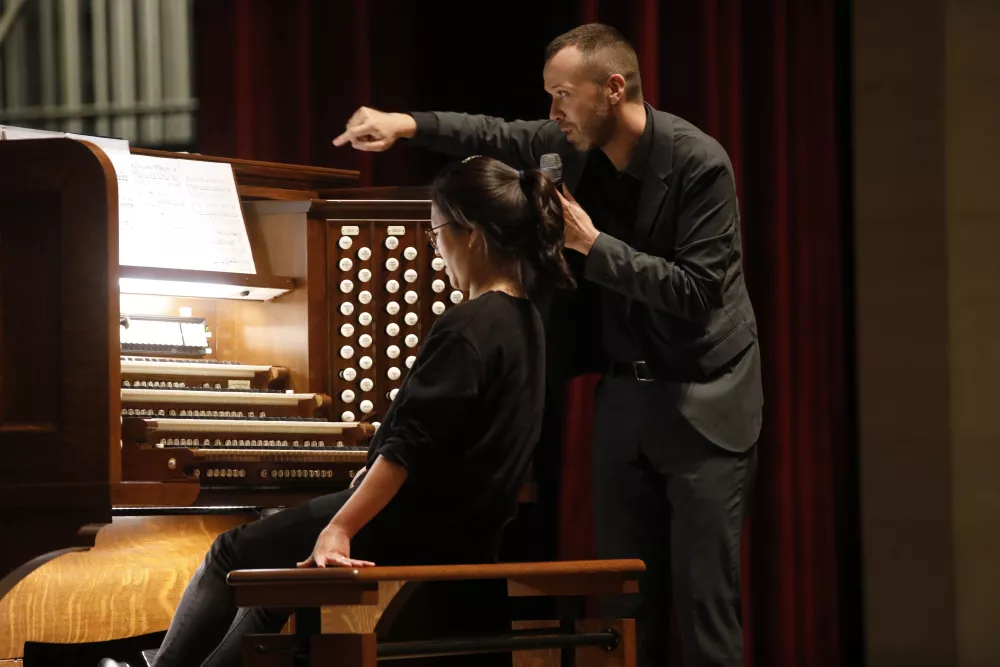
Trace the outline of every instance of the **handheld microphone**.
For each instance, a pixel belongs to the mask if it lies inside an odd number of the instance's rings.
[[[546,153],[541,156],[539,170],[554,183],[557,188],[562,184],[562,161],[560,156],[556,153]]]

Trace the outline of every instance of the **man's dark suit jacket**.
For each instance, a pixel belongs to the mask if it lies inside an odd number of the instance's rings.
[[[701,434],[719,447],[736,452],[748,450],[759,438],[763,402],[755,316],[744,284],[739,211],[731,162],[721,144],[685,120],[647,106],[653,127],[653,143],[637,210],[633,248],[602,232],[587,256],[567,250],[567,257],[579,280],[572,297],[544,296],[539,300],[547,326],[549,378],[557,386],[574,374],[607,370],[608,361],[601,349],[597,289],[606,288],[626,295],[628,320],[658,381],[667,384],[672,403]],[[536,168],[543,153],[559,153],[563,162],[563,180],[574,195],[589,155],[574,148],[553,120],[507,122],[494,117],[446,112],[414,112],[418,133],[409,143],[456,156],[488,155],[517,168]]]

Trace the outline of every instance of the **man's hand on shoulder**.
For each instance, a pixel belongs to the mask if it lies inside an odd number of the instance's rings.
[[[412,138],[416,133],[417,126],[413,116],[401,113],[388,113],[362,106],[348,120],[345,132],[334,139],[332,144],[339,147],[349,143],[356,149],[366,151],[379,152],[387,150],[400,138]]]

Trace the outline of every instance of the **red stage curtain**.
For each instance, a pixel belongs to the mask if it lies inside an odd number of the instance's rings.
[[[645,96],[653,104],[698,124],[725,145],[736,169],[741,203],[747,281],[760,326],[766,402],[756,499],[744,547],[747,665],[789,667],[858,664],[862,659],[860,636],[850,337],[849,207],[843,199],[847,139],[842,115],[848,112],[837,48],[846,48],[844,3],[833,0],[555,0],[541,13],[536,0],[512,0],[488,11],[488,20],[471,16],[466,2],[402,3],[391,0],[284,0],[216,0],[195,3],[200,150],[205,153],[361,169],[365,185],[425,184],[444,160],[409,148],[375,156],[329,146],[353,109],[363,104],[391,110],[447,109],[531,119],[547,114],[548,100],[541,86],[541,53],[548,39],[582,21],[599,20],[615,25],[633,41],[640,56]],[[594,377],[585,377],[568,388],[565,428],[560,546],[563,557],[586,557],[592,553],[588,449]]]

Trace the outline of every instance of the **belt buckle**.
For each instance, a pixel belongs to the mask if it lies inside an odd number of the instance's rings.
[[[645,361],[633,362],[633,370],[636,380],[640,382],[652,382],[656,379],[652,376]],[[640,368],[644,371],[647,377],[640,377]]]

